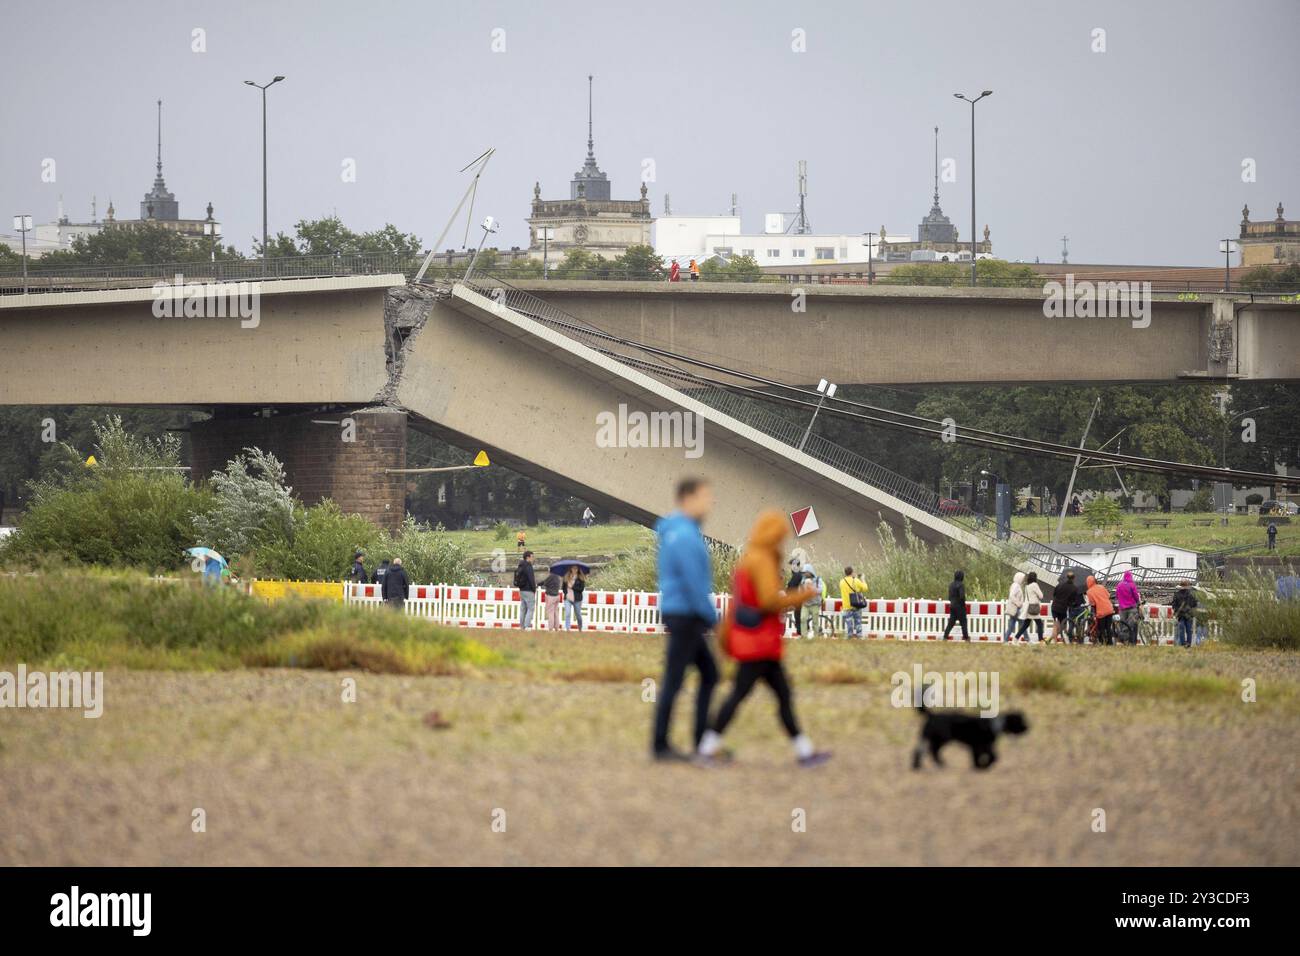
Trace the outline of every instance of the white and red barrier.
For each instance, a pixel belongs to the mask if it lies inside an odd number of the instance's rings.
[[[516,588],[449,585],[411,585],[404,612],[436,623],[467,628],[520,629],[520,593]],[[910,598],[874,598],[862,609],[860,633],[866,639],[940,641],[951,609],[947,601]],[[582,600],[584,630],[603,633],[664,634],[657,592],[586,590]],[[1007,623],[1001,601],[967,601],[967,626],[972,642],[1000,643]],[[1144,608],[1144,620],[1149,622],[1157,643],[1173,645],[1177,629],[1172,607],[1150,604]],[[383,603],[376,584],[342,583],[345,604],[375,608]],[[820,612],[835,621],[837,635],[842,632],[843,601],[839,597],[825,599]],[[535,629],[545,630],[544,594],[539,588],[532,624]],[[1048,605],[1044,602],[1036,619],[1042,621],[1045,636],[1050,636],[1052,624]],[[729,595],[714,595],[714,605],[720,616],[728,611]],[[1036,642],[1037,628],[1031,625],[1026,636]],[[797,637],[790,619],[786,637]],[[949,637],[960,637],[959,627]]]

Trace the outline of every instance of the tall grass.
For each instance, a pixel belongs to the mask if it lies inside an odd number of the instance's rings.
[[[858,561],[847,561],[867,582],[872,595],[880,597],[923,597],[944,598],[955,570],[963,570],[968,600],[998,600],[1006,597],[1014,571],[1012,551],[999,554],[974,551],[954,541],[932,546],[918,538],[907,523],[901,542],[891,526],[882,521],[877,530],[881,555],[859,555]],[[842,567],[832,570],[837,581]]]
[[[1215,589],[1213,599],[1207,601],[1210,615],[1219,621],[1222,641],[1236,646],[1280,648],[1292,650],[1300,649],[1300,600],[1279,600],[1276,595],[1276,579],[1272,576],[1257,570],[1231,577],[1222,589]]]
[[[357,610],[328,602],[290,599],[270,603],[229,588],[205,586],[197,580],[161,581],[136,573],[90,570],[0,577],[0,661],[34,664],[59,660],[81,668],[130,667],[192,669],[225,669],[242,666],[351,667],[401,673],[442,673],[462,665],[495,663],[496,655],[458,632],[392,613]]]
[[[589,587],[608,590],[633,590],[654,592],[659,588],[657,570],[657,547],[652,543],[649,547],[627,552],[592,574]],[[713,581],[711,586],[714,593],[730,592],[736,561],[739,555],[736,550],[724,545],[713,543],[709,545]]]

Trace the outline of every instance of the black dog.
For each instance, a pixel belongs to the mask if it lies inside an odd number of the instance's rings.
[[[1015,711],[989,718],[961,713],[932,713],[923,706],[919,709],[924,717],[919,739],[913,753],[912,768],[921,769],[924,753],[927,748],[935,764],[942,766],[940,751],[947,742],[956,741],[966,744],[971,750],[974,767],[981,770],[988,769],[997,759],[993,744],[1001,733],[1022,734],[1028,731],[1028,723],[1021,712]]]

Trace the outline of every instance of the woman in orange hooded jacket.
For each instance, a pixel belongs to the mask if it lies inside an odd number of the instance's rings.
[[[1088,603],[1092,605],[1096,621],[1096,637],[1099,644],[1113,644],[1112,628],[1114,615],[1114,609],[1108,589],[1097,581],[1094,576],[1088,576],[1086,580],[1087,587],[1085,597]]]
[[[793,710],[791,686],[781,662],[786,611],[802,604],[810,595],[807,587],[790,593],[781,589],[782,545],[788,533],[787,517],[777,510],[760,513],[736,566],[729,612],[719,627],[720,644],[739,663],[732,691],[698,745],[701,762],[712,763],[721,746],[722,736],[739,706],[760,679],[766,682],[777,697],[781,722],[793,742],[798,762],[803,766],[816,766],[828,760],[831,753],[815,751],[809,738],[801,732]]]

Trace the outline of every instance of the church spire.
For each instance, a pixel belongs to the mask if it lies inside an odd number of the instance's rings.
[[[593,113],[593,76],[589,74],[588,78],[589,82],[589,112],[588,159],[594,163]]]
[[[584,163],[571,182],[571,199],[610,200],[610,184],[605,173],[599,169],[594,155],[593,92],[593,76],[589,74],[588,79],[589,87],[588,94],[588,133],[587,152]]]
[[[938,137],[939,129],[936,125],[934,128],[934,207],[939,208],[939,173],[938,150]]]
[[[168,191],[162,173],[161,148],[161,117],[162,99],[156,101],[157,112],[156,173],[152,188],[140,203],[140,220],[152,219],[172,221],[179,220],[179,207],[174,195]]]

